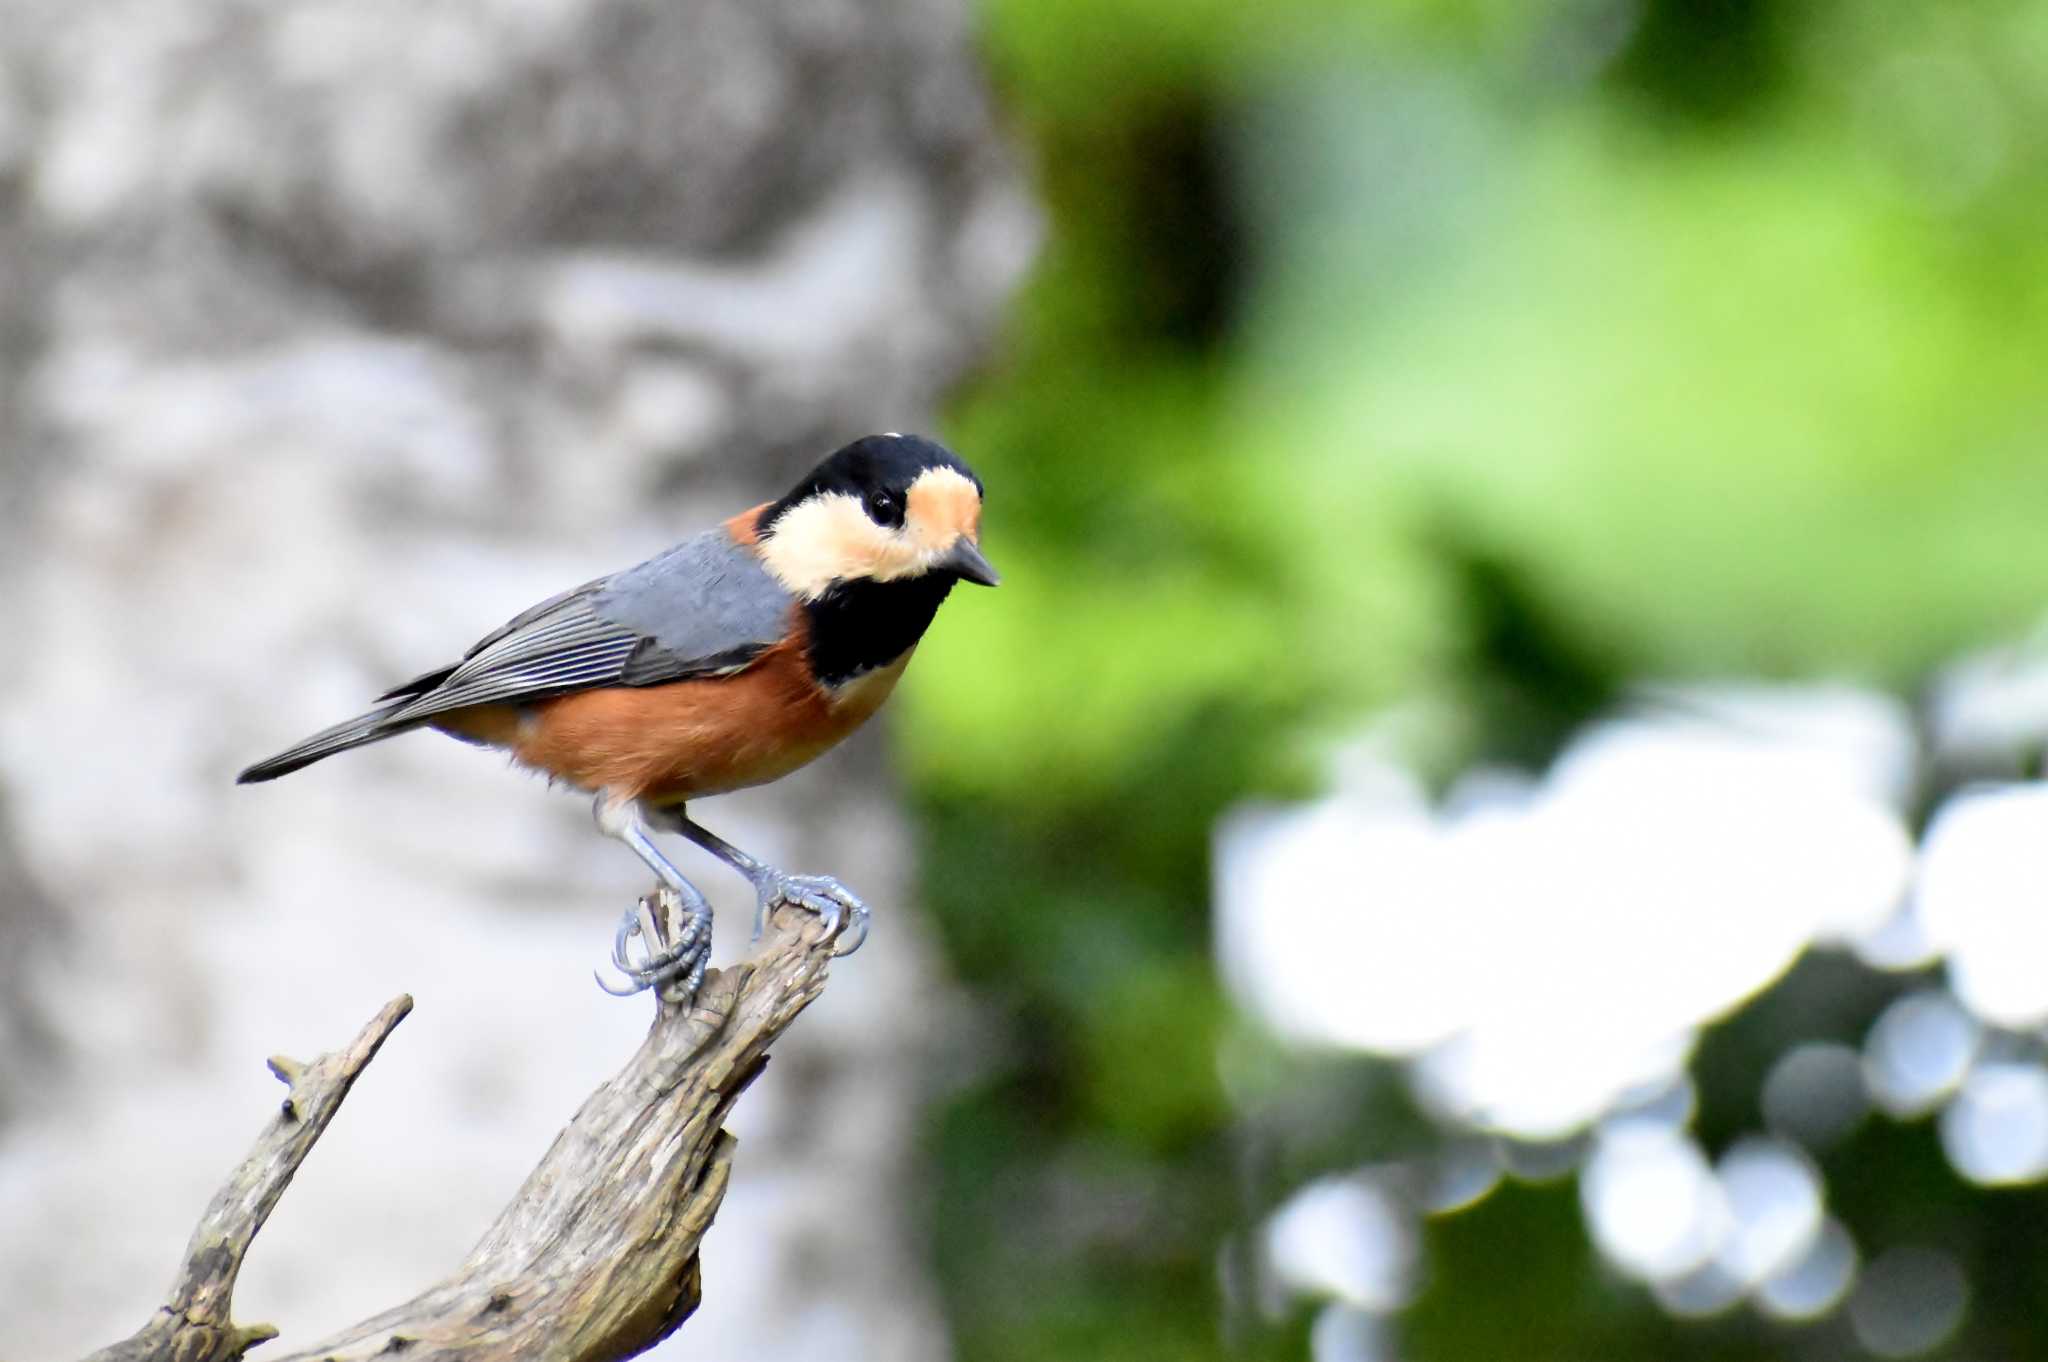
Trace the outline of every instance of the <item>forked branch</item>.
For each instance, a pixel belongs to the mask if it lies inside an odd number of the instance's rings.
[[[506,1209],[453,1274],[406,1302],[276,1362],[347,1362],[381,1356],[473,1362],[602,1362],[634,1356],[668,1336],[693,1312],[700,1298],[699,1249],[728,1183],[735,1140],[721,1128],[741,1092],[763,1068],[768,1048],[823,989],[833,949],[814,916],[785,906],[771,914],[758,950],[746,961],[708,975],[694,1000],[663,996],[647,1038],[623,1069],[588,1098]],[[292,1087],[283,1109],[203,1217],[169,1301],[138,1334],[95,1355],[87,1362],[229,1362],[276,1333],[267,1326],[235,1326],[228,1314],[234,1281],[250,1242],[365,1064],[412,1004],[402,997],[387,1005],[349,1048],[305,1066],[274,1059],[270,1066]],[[663,901],[661,919],[676,922],[678,905]]]

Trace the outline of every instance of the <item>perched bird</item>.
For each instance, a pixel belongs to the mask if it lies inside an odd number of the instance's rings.
[[[710,914],[704,897],[655,846],[652,831],[678,831],[750,880],[763,915],[776,902],[796,903],[821,914],[847,954],[865,939],[869,910],[835,878],[786,874],[725,842],[686,816],[686,801],[772,781],[819,757],[870,717],[889,695],[956,580],[995,586],[999,577],[979,549],[983,484],[959,457],[931,439],[890,433],[859,439],[831,454],[783,498],[750,509],[634,567],[574,588],[528,609],[476,643],[458,663],[430,670],[384,693],[381,704],[240,772],[238,784],[271,780],[343,751],[422,727],[509,752],[517,762],[592,795],[599,829],[627,844],[682,901],[690,923],[667,952],[628,953],[640,919],[630,910],[616,934],[613,957],[633,993],[689,971],[693,987],[708,953]]]

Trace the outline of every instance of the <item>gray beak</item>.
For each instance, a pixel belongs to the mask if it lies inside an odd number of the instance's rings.
[[[953,573],[963,580],[990,587],[998,585],[1001,577],[982,554],[974,542],[963,535],[956,542],[952,549],[934,564],[935,569]]]

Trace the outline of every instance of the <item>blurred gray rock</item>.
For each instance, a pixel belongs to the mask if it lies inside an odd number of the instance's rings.
[[[591,830],[585,804],[449,741],[417,734],[252,790],[230,784],[236,768],[334,719],[560,586],[618,567],[755,500],[855,433],[928,426],[933,402],[979,355],[1035,241],[1035,216],[995,124],[958,0],[599,0],[595,3],[360,0],[9,0],[0,31],[0,718],[0,893],[0,1085],[26,1074],[34,1018],[54,1037],[54,1067],[0,1129],[0,1355],[69,1356],[130,1331],[153,1309],[199,1208],[276,1101],[262,1056],[330,1049],[401,989],[420,1000],[256,1245],[239,1309],[304,1340],[406,1295],[458,1260],[578,1102],[636,1043],[648,1006],[602,996],[587,975],[645,874]],[[913,868],[876,733],[777,787],[707,804],[699,816],[763,856],[844,875],[879,905],[877,927],[741,1107],[738,1174],[706,1253],[706,1305],[664,1353],[714,1359],[935,1358],[947,1351],[907,1211],[920,1043],[952,1008],[912,908]],[[721,958],[744,944],[744,887],[693,855],[722,914]]]

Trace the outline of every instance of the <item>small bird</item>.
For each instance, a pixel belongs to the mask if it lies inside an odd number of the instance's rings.
[[[430,670],[383,693],[378,706],[241,771],[237,783],[269,781],[340,752],[422,727],[509,752],[518,763],[592,795],[597,826],[630,847],[681,900],[688,922],[667,951],[631,956],[627,942],[641,932],[637,910],[629,910],[615,937],[612,959],[629,983],[605,988],[625,996],[687,973],[693,990],[709,953],[710,905],[651,840],[654,830],[678,832],[746,876],[758,897],[757,924],[778,901],[818,912],[845,955],[865,941],[869,913],[863,902],[832,877],[788,874],[725,842],[686,815],[687,801],[777,780],[824,753],[872,716],[892,691],[937,610],[958,580],[994,587],[1000,579],[979,548],[983,485],[963,461],[933,439],[892,433],[861,438],[832,453],[783,498],[750,509],[633,567],[561,593],[523,612],[476,643],[459,662]]]

